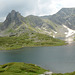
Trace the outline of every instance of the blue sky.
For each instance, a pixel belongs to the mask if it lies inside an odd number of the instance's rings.
[[[75,7],[75,0],[0,0],[0,21],[4,21],[8,13],[12,11],[10,10],[15,10],[20,12],[23,16],[32,15],[42,16],[45,15],[51,15],[55,13],[62,8],[70,8]]]

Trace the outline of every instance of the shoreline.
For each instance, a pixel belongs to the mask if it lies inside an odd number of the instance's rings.
[[[4,50],[5,49],[0,50],[1,51],[13,50],[16,50],[21,49],[27,47],[33,48],[38,47],[51,47],[62,46],[67,46],[68,44],[66,42],[65,44],[59,45],[51,45],[43,46],[45,45],[41,46],[43,45],[39,46],[41,45],[37,46],[26,46],[18,48],[14,49],[16,48],[13,49],[13,48],[8,49],[8,48]]]

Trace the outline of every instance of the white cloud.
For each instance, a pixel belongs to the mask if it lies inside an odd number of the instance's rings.
[[[48,15],[56,13],[58,10],[64,7],[68,8],[73,7],[75,7],[75,1],[73,0],[0,0],[0,21],[4,20],[4,19],[10,11],[14,9],[15,10],[20,12],[23,16],[32,15]]]

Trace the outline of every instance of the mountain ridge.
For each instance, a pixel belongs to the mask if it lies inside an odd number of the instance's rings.
[[[1,34],[4,34],[4,36],[7,32],[7,35],[11,35],[13,32],[13,34],[16,33],[16,34],[28,32],[29,31],[30,33],[30,31],[39,33],[46,34],[53,37],[67,37],[65,36],[69,34],[64,34],[69,32],[68,31],[63,25],[64,25],[73,30],[75,30],[75,25],[74,27],[75,21],[74,22],[75,16],[75,8],[63,8],[56,13],[56,14],[48,16],[44,16],[40,17],[38,16],[30,15],[26,17],[23,17],[20,13],[15,11],[16,10],[13,10],[7,15],[6,20],[2,23],[0,24],[0,28]]]

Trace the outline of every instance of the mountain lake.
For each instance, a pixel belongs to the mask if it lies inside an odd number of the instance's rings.
[[[7,50],[9,51],[4,50],[0,50],[0,64],[3,64],[11,62],[22,62],[35,64],[51,71],[55,73],[62,73],[71,72],[75,71],[75,44],[74,46],[75,42],[74,44],[71,44],[66,46],[62,46],[48,47],[26,47],[21,49],[15,50]]]

